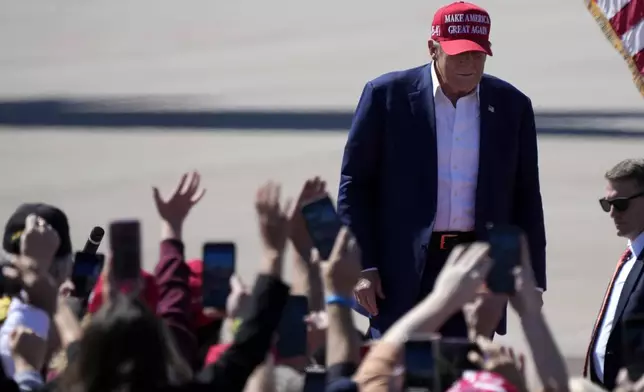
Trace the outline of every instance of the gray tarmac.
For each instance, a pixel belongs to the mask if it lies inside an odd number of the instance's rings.
[[[156,260],[159,226],[151,196],[152,184],[170,190],[183,170],[200,170],[209,194],[191,215],[185,231],[188,257],[199,257],[202,241],[233,240],[239,245],[239,273],[251,281],[260,255],[253,206],[254,190],[268,178],[283,182],[286,192],[294,195],[307,177],[322,175],[335,193],[345,133],[340,125],[320,126],[331,133],[315,130],[332,110],[349,117],[365,81],[387,71],[412,67],[427,61],[425,42],[434,10],[443,2],[411,0],[399,3],[366,0],[311,3],[292,0],[224,2],[195,0],[180,3],[167,1],[47,2],[0,0],[0,178],[5,179],[0,198],[0,216],[8,216],[20,202],[45,201],[62,206],[70,217],[75,247],[81,247],[91,228],[117,218],[140,218],[144,224],[146,265],[150,268]],[[488,71],[511,82],[532,98],[543,135],[540,139],[541,177],[547,223],[549,289],[545,295],[545,313],[573,372],[577,374],[597,309],[617,258],[625,246],[596,202],[604,189],[603,171],[624,157],[641,157],[642,141],[638,138],[616,138],[626,130],[636,137],[644,130],[644,108],[623,61],[604,38],[580,0],[517,1],[483,0],[478,3],[490,10],[495,56],[488,61]],[[289,113],[298,111],[322,113],[306,121],[276,122],[283,125],[239,125],[240,120],[213,124],[184,117],[171,127],[162,124],[166,111],[216,113],[236,109],[240,117],[267,112]],[[602,129],[603,138],[550,136],[566,129]],[[511,318],[510,333],[503,340],[525,348],[516,318]],[[132,119],[132,113],[146,113],[145,118]]]

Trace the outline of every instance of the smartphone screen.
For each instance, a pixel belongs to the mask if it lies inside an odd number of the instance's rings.
[[[231,290],[230,283],[231,276],[235,273],[236,263],[236,248],[234,243],[228,242],[208,242],[203,245],[203,253],[202,257],[203,263],[202,288],[203,302],[203,307],[210,307],[222,310],[226,310],[226,302]]]
[[[331,199],[327,196],[304,205],[302,211],[307,228],[314,245],[318,251],[322,260],[327,260],[330,256],[332,251],[338,234],[342,226],[342,224]]]
[[[412,338],[406,342],[404,351],[405,373],[405,386],[417,388],[429,388],[433,386],[434,367],[433,348],[433,341],[428,338]]]
[[[306,296],[298,295],[291,295],[288,300],[278,327],[278,338],[276,346],[278,357],[283,359],[306,355],[307,351],[307,326],[304,319],[308,313],[308,300]]]
[[[433,351],[434,365],[434,390],[446,390],[455,382],[460,379],[464,371],[469,370],[479,370],[478,366],[469,361],[468,356],[469,352],[474,351],[480,353],[480,350],[476,344],[466,339],[458,338],[440,338],[435,340],[432,347]]]
[[[112,260],[111,271],[113,279],[119,282],[135,281],[139,279],[141,268],[141,231],[140,222],[136,220],[124,220],[112,222],[109,227],[110,243],[110,247],[112,254]]]
[[[307,369],[305,373],[305,378],[304,383],[303,392],[324,392],[326,389],[326,371],[323,369]]]
[[[75,252],[74,263],[72,273],[72,281],[74,285],[74,296],[80,298],[88,298],[103,268],[105,259],[104,254],[97,253]]]
[[[513,269],[521,263],[521,238],[522,232],[518,227],[510,225],[488,225],[488,231],[490,247],[490,251],[489,256],[493,259],[493,264],[486,281],[487,288],[494,293],[513,294],[515,291],[515,279],[513,273]]]
[[[644,330],[644,314],[626,317],[622,323],[622,342],[623,362],[627,370],[630,380],[639,380],[644,374],[644,352],[641,348],[644,344],[644,340],[643,336]]]

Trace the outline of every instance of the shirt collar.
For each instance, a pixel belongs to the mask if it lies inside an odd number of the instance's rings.
[[[644,249],[644,232],[643,232],[633,241],[629,240],[628,244],[629,248],[632,253],[634,257],[638,257],[640,254]]]
[[[435,62],[432,62],[430,67],[431,69],[431,75],[433,90],[433,96],[435,99],[440,92],[440,95],[444,96],[438,77],[435,68]],[[480,88],[480,82],[476,87],[475,92],[477,101],[480,102],[479,94]]]

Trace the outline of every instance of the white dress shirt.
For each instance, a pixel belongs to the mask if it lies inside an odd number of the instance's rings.
[[[475,224],[475,202],[479,164],[480,114],[479,113],[479,86],[469,95],[458,99],[456,106],[443,94],[433,63],[431,73],[433,87],[438,166],[437,207],[433,231],[473,231]]]
[[[631,258],[625,263],[615,278],[614,284],[609,297],[605,312],[598,331],[592,355],[592,364],[598,378],[603,382],[604,374],[605,356],[607,344],[610,337],[615,320],[615,315],[622,290],[627,278],[635,263],[639,254],[644,250],[644,233],[641,233],[633,242],[629,241],[628,245],[632,254]]]

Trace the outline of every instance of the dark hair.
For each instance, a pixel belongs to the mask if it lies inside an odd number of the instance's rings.
[[[174,381],[185,381],[190,375],[185,373],[185,362],[181,361],[172,343],[173,338],[163,323],[139,300],[120,294],[116,298],[112,299],[93,316],[91,322],[85,330],[81,340],[78,355],[70,361],[61,379],[62,390],[72,390],[86,392],[152,390],[169,385]]]
[[[605,178],[610,181],[635,181],[640,187],[644,188],[644,159],[625,159],[617,164],[605,173]]]

